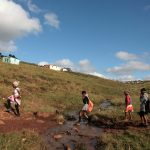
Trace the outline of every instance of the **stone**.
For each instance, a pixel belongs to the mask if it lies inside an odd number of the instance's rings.
[[[73,127],[73,129],[75,132],[79,133],[79,129],[75,127]]]
[[[56,140],[61,139],[63,136],[60,134],[56,134],[52,137]]]
[[[35,122],[40,123],[44,123],[46,122],[42,120],[38,120]]]
[[[72,150],[70,146],[68,145],[66,145],[66,150]]]
[[[5,125],[5,122],[1,120],[0,121],[0,125]]]
[[[57,115],[56,117],[56,121],[58,124],[62,124],[66,121],[65,120],[63,115]]]
[[[26,142],[26,138],[23,138],[22,141],[23,143]]]

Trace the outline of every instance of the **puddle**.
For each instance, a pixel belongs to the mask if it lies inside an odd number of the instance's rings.
[[[100,104],[100,108],[103,109],[114,109],[114,107],[112,105],[110,100],[105,100]]]
[[[51,150],[65,150],[64,145],[69,145],[69,147],[73,150],[76,148],[76,145],[80,144],[85,146],[86,148],[86,150],[95,150],[95,148],[97,141],[97,136],[98,138],[101,134],[103,129],[101,128],[96,127],[88,125],[87,122],[83,121],[81,122],[80,126],[75,125],[77,121],[73,119],[74,120],[68,121],[66,121],[64,125],[59,125],[56,127],[52,129],[47,130],[46,135],[45,133],[44,138],[46,142],[48,145],[48,149]],[[67,113],[71,116],[75,116],[72,118],[78,118],[78,114],[76,112]],[[54,139],[54,135],[61,135],[61,138],[57,139],[59,140]]]

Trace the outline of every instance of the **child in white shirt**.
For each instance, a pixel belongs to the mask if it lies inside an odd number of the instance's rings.
[[[12,103],[15,104],[16,114],[18,116],[20,116],[19,106],[21,105],[21,101],[20,88],[18,87],[20,82],[18,81],[14,81],[12,85],[14,89],[13,92],[13,94],[12,95],[8,97],[7,101],[8,105],[8,107],[6,111],[9,112],[11,111],[11,105]]]

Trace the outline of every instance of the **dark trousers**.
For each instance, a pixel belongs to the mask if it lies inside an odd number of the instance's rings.
[[[16,115],[20,115],[19,107],[18,103],[15,103],[15,107],[16,111],[15,113]],[[9,109],[11,109],[11,103],[9,99],[7,100],[8,108]]]

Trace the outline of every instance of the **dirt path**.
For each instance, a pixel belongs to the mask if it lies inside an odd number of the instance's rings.
[[[56,122],[52,120],[54,120],[54,115],[49,113],[39,113],[36,115],[35,115],[32,113],[28,113],[22,112],[20,117],[16,117],[12,112],[10,113],[5,112],[4,110],[0,109],[0,132],[3,133],[18,131],[23,131],[21,130],[28,129],[33,130],[39,133],[43,133],[45,131],[50,128],[52,128],[56,126]]]

